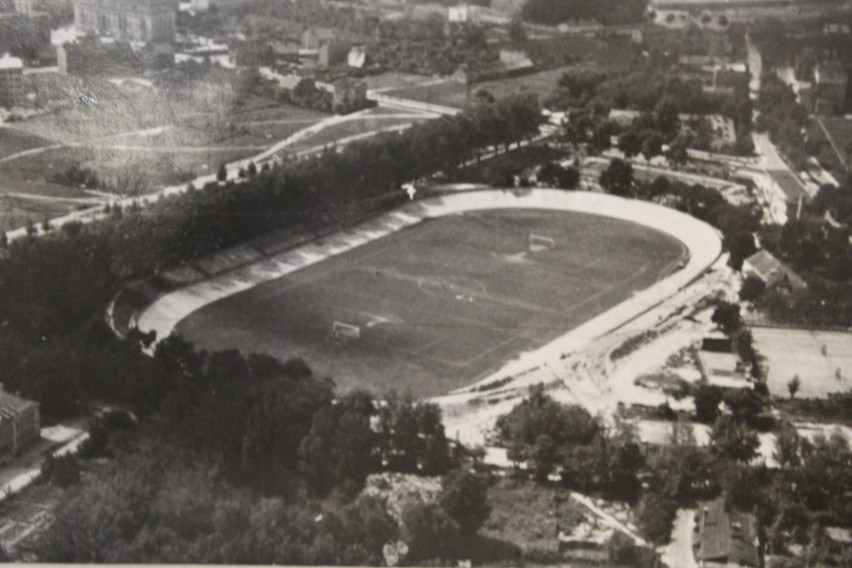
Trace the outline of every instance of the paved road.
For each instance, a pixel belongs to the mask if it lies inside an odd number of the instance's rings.
[[[693,533],[695,511],[688,509],[680,509],[677,514],[672,533],[672,541],[663,550],[662,561],[667,565],[673,568],[698,568],[694,556],[692,547],[693,541],[692,537]]]

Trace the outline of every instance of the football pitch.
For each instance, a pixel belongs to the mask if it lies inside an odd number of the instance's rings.
[[[422,397],[440,395],[493,373],[519,353],[538,348],[670,274],[685,255],[685,246],[670,236],[633,223],[582,213],[535,210],[487,210],[426,221],[206,306],[179,323],[176,332],[206,349],[238,348],[243,351],[268,353],[283,358],[302,357],[319,375],[331,377],[342,391],[363,387],[380,394],[392,389]],[[339,337],[332,333],[335,322],[357,327],[359,337]]]

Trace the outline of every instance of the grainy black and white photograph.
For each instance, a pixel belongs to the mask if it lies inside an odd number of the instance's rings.
[[[0,563],[639,568],[852,568],[852,0],[0,0]]]

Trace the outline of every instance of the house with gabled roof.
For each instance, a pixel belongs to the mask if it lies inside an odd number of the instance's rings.
[[[801,277],[766,250],[761,250],[743,260],[742,271],[745,277],[753,276],[759,279],[769,288],[782,288],[790,290],[804,289],[807,285]]]
[[[309,50],[317,50],[323,45],[337,40],[339,35],[333,28],[309,27],[302,33],[302,48]]]
[[[725,497],[720,497],[712,501],[704,502],[697,513],[696,536],[694,543],[695,562],[702,568],[721,568],[745,566],[756,567],[762,566],[755,516],[751,514],[741,512],[727,507]]]

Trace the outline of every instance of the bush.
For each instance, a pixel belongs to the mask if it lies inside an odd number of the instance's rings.
[[[466,538],[475,535],[490,515],[490,507],[487,502],[487,485],[484,479],[465,470],[458,469],[449,473],[444,481],[442,494],[439,498],[440,503],[443,508],[458,525],[461,532]]]
[[[740,290],[740,300],[751,302],[758,300],[763,294],[766,288],[765,283],[759,278],[753,275],[749,275],[744,281]]]
[[[70,454],[60,457],[50,454],[42,466],[42,474],[53,484],[60,487],[65,488],[78,484],[81,480],[81,475],[79,462],[75,456]]]
[[[461,533],[457,524],[442,507],[434,503],[418,503],[405,509],[402,516],[403,526],[403,541],[407,543],[409,547],[408,560],[415,561],[439,560],[444,561],[456,559],[461,543]]]
[[[643,536],[652,542],[659,545],[665,544],[670,541],[673,523],[677,513],[677,505],[673,499],[664,495],[653,493],[649,493],[644,496],[640,505],[637,520],[637,524]]]

